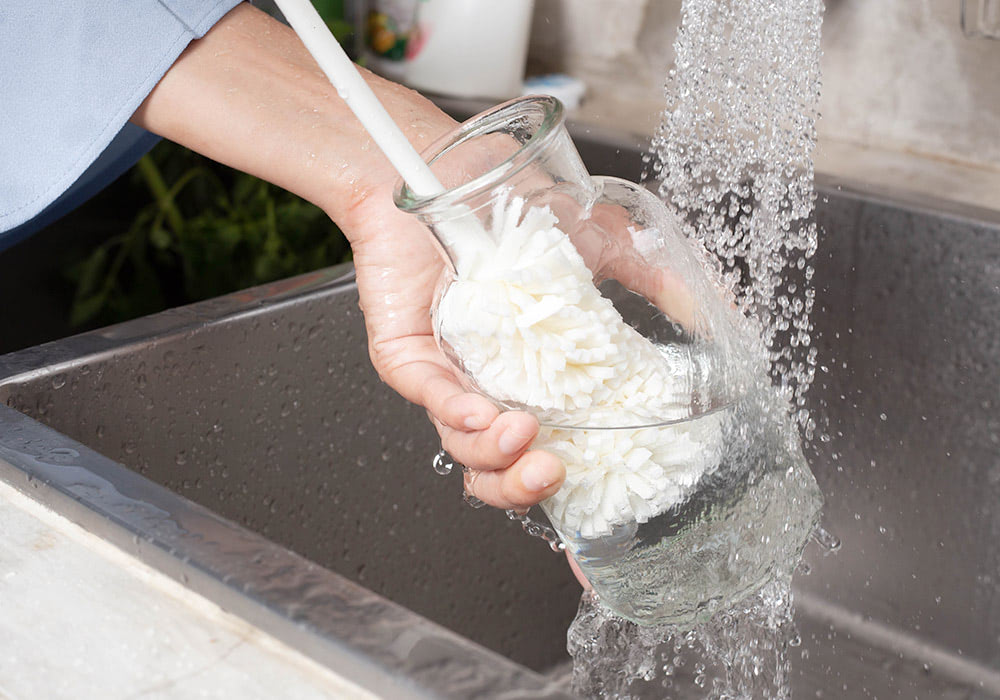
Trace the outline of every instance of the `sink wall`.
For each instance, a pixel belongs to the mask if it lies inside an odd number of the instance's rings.
[[[495,510],[471,511],[461,500],[460,475],[441,478],[429,466],[439,444],[421,409],[408,405],[379,382],[368,362],[364,330],[352,282],[328,271],[0,357],[0,400],[162,485],[534,670],[551,669],[565,661],[565,630],[576,609],[579,591],[563,561]],[[996,577],[1000,567],[1000,426],[996,404],[1000,393],[1000,222],[994,214],[870,192],[859,193],[827,180],[816,211],[824,236],[817,258],[817,342],[822,366],[811,399],[832,440],[813,444],[811,459],[827,500],[825,523],[844,543],[836,556],[809,549],[813,574],[797,581],[804,610],[821,610],[893,650],[955,661],[950,669],[970,682],[981,676],[1000,689],[1000,613]],[[640,150],[596,140],[580,143],[592,171],[634,177],[641,166]],[[828,646],[822,624],[804,645]]]
[[[435,474],[430,463],[440,445],[422,410],[405,402],[379,381],[368,360],[363,323],[353,284],[320,290],[307,301],[272,307],[147,343],[39,380],[37,384],[5,387],[8,403],[176,492],[506,656],[538,669],[551,665],[564,656],[565,631],[577,608],[579,588],[562,560],[539,541],[529,539],[498,510],[473,511],[462,502],[460,470],[447,480]]]
[[[801,586],[851,609],[1000,669],[1000,402],[1000,230],[995,213],[933,209],[933,203],[895,202],[876,197],[836,194],[817,208],[824,235],[816,263],[818,344],[827,373],[818,371],[812,397],[819,418],[827,417],[831,442],[813,444],[815,471],[826,496],[825,520],[843,541],[842,555],[816,560],[814,573]]]

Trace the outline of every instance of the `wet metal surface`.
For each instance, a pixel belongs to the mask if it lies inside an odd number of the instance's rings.
[[[462,503],[460,475],[441,479],[430,466],[439,444],[422,410],[408,405],[380,383],[368,362],[364,330],[349,270],[328,270],[0,357],[0,402],[16,410],[0,411],[0,477],[44,500],[209,596],[333,666],[360,659],[356,672],[391,668],[393,690],[458,697],[497,696],[519,684],[543,693],[539,672],[565,664],[565,633],[580,592],[561,559],[492,509],[473,511]],[[798,578],[803,658],[793,658],[797,697],[1000,698],[1000,410],[1000,221],[995,214],[822,183],[817,216],[824,233],[816,260],[817,332],[821,366],[812,398],[832,440],[815,444],[811,462],[828,501],[824,523],[844,542],[839,554],[825,556],[810,548],[811,576]],[[577,138],[591,171],[636,178],[642,152],[615,141]],[[497,675],[477,675],[478,664],[499,663]],[[372,619],[387,621],[366,637]]]
[[[564,698],[565,694],[548,679],[487,650],[338,575],[155,484],[131,470],[9,408],[0,405],[0,478],[60,513],[270,633],[342,675],[386,698],[455,697]]]

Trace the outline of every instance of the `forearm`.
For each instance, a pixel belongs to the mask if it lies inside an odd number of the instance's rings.
[[[359,202],[371,196],[387,197],[396,174],[290,28],[248,5],[241,5],[229,13],[203,38],[191,44],[131,118],[136,124],[222,163],[266,179],[321,206],[333,218],[350,228],[351,213]],[[418,150],[451,129],[455,123],[419,94],[366,72],[368,83]]]
[[[221,162],[269,180],[321,206],[338,223],[351,241],[361,308],[364,312],[371,357],[379,376],[403,396],[428,408],[449,452],[480,475],[477,488],[485,501],[504,509],[528,507],[556,493],[566,473],[556,456],[528,447],[539,429],[535,418],[517,411],[500,412],[487,397],[467,391],[434,340],[430,311],[445,262],[425,227],[414,217],[395,208],[390,192],[398,177],[291,30],[249,6],[239,6],[222,19],[204,38],[191,44],[132,117],[137,124]],[[413,145],[420,149],[454,129],[456,123],[416,93],[366,73],[369,84]]]

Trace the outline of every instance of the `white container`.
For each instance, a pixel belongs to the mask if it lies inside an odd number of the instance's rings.
[[[505,0],[501,2],[486,0],[369,0],[361,20],[363,54],[369,67],[388,77],[420,90],[455,97],[505,99],[521,94],[534,0]]]

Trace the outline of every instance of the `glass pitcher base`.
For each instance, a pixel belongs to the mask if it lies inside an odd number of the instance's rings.
[[[718,611],[729,608],[776,577],[789,576],[817,522],[822,499],[814,478],[800,454],[790,465],[768,471],[758,479],[734,487],[723,478],[712,478],[688,502],[639,525],[633,523],[621,526],[610,536],[589,540],[560,535],[606,607],[619,616],[644,626],[667,624],[686,627],[705,621]]]

